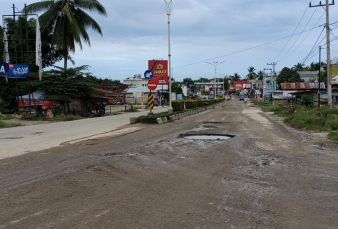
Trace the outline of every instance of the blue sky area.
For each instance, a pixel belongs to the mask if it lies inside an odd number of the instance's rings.
[[[312,62],[318,62],[318,46],[326,47],[324,26],[325,22],[325,9],[321,7],[309,8],[309,2],[316,6],[320,1],[300,0],[217,0],[210,1],[202,0],[172,0],[171,27],[171,46],[173,78],[179,82],[188,77],[193,79],[206,78],[215,78],[214,66],[206,63],[216,61],[220,62],[226,61],[217,67],[217,76],[231,75],[236,72],[243,78],[247,75],[248,66],[256,67],[257,71],[273,67],[267,63],[277,62],[276,71],[280,71],[284,67],[291,67],[300,62],[308,65]],[[91,12],[91,16],[102,26],[103,37],[90,31],[91,47],[84,45],[82,51],[78,47],[73,57],[77,66],[84,65],[90,65],[90,70],[96,77],[122,80],[136,74],[143,74],[147,67],[147,60],[152,59],[168,59],[168,26],[164,0],[101,0],[100,2],[107,10],[107,18]],[[338,57],[338,5],[330,6],[331,50],[331,58]],[[0,15],[12,14],[13,0],[1,0]],[[16,0],[15,5],[18,9],[37,1],[27,0]],[[322,60],[326,61],[326,49],[322,53]]]

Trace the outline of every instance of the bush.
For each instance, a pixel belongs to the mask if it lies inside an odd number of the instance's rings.
[[[197,106],[199,107],[203,107],[207,104],[205,100],[197,100]]]
[[[336,131],[332,131],[334,132],[330,132],[328,135],[328,138],[335,141],[338,141],[338,132]]]
[[[188,109],[193,109],[197,107],[197,100],[188,100],[186,101],[185,102],[185,108]]]
[[[184,102],[180,100],[173,100],[172,103],[172,107],[174,112],[177,111],[183,111],[184,107]]]
[[[326,123],[327,128],[334,131],[338,130],[338,115],[333,114],[329,114],[327,117],[326,121],[325,125]]]
[[[297,103],[300,105],[302,105],[306,107],[313,107],[315,100],[313,95],[311,94],[303,94],[305,95],[301,95],[298,99],[297,97]]]

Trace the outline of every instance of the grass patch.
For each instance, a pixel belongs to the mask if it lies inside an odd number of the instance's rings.
[[[3,128],[8,128],[22,126],[21,124],[17,123],[7,123],[0,121],[0,129]]]
[[[256,105],[261,107],[263,111],[271,111],[275,114],[279,116],[285,117],[284,122],[295,128],[305,130],[318,131],[316,132],[326,131],[330,132],[330,139],[334,140],[338,130],[338,108],[336,107],[332,108],[328,107],[321,107],[320,109],[312,107],[307,107],[299,105],[295,105],[291,107],[289,104],[279,104],[273,105],[269,102],[267,102],[252,100]]]
[[[13,115],[7,114],[0,114],[0,120],[10,120],[14,118]]]
[[[82,119],[84,118],[78,115],[57,115],[53,117],[55,118],[41,117],[36,116],[32,116],[26,115],[28,116],[22,116],[23,121],[24,120],[35,121],[52,121],[56,122],[63,121],[70,121]]]
[[[337,131],[333,131],[328,134],[328,139],[336,141],[338,141],[338,132]]]

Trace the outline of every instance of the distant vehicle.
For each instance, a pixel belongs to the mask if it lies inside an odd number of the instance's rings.
[[[246,98],[245,94],[239,94],[239,100],[244,100]]]

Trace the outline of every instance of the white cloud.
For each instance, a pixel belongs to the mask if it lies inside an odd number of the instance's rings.
[[[195,79],[201,77],[214,78],[214,70],[212,66],[205,64],[206,60],[227,61],[218,67],[218,73],[229,74],[237,72],[243,77],[247,74],[247,68],[252,65],[258,70],[271,67],[265,64],[287,57],[276,65],[276,70],[281,70],[284,66],[291,67],[304,59],[313,47],[320,33],[322,28],[313,29],[306,39],[307,32],[300,36],[296,42],[298,35],[293,36],[288,43],[289,38],[280,39],[292,35],[299,22],[299,25],[295,33],[300,33],[308,22],[307,29],[313,28],[325,11],[321,8],[308,8],[308,1],[298,0],[286,0],[282,1],[270,0],[216,0],[212,1],[200,0],[173,0],[173,7],[170,19],[172,65],[175,79],[180,80],[187,77]],[[89,13],[101,25],[103,32],[103,37],[95,34],[90,31],[91,47],[84,46],[82,51],[78,49],[73,57],[77,66],[85,64],[92,66],[90,71],[97,76],[123,80],[125,77],[144,72],[147,68],[147,59],[168,59],[168,26],[164,0],[132,0],[128,1],[114,0],[101,0],[100,3],[105,6],[108,16],[104,17],[93,13]],[[6,0],[1,0],[2,6],[0,10],[1,14],[12,14],[12,1]],[[332,23],[338,21],[338,15],[334,13],[337,6],[330,6],[330,19]],[[17,0],[15,3],[18,9],[23,9],[24,3],[29,4],[36,1],[30,0]],[[338,56],[337,40],[331,43],[332,51],[332,56]],[[316,53],[306,64],[319,60]],[[334,34],[338,35],[335,24],[331,26]],[[325,24],[325,16],[317,24]],[[325,58],[325,49],[321,54]],[[273,59],[282,51],[278,58]],[[320,44],[325,45],[325,39]],[[304,14],[303,21],[299,21]]]

